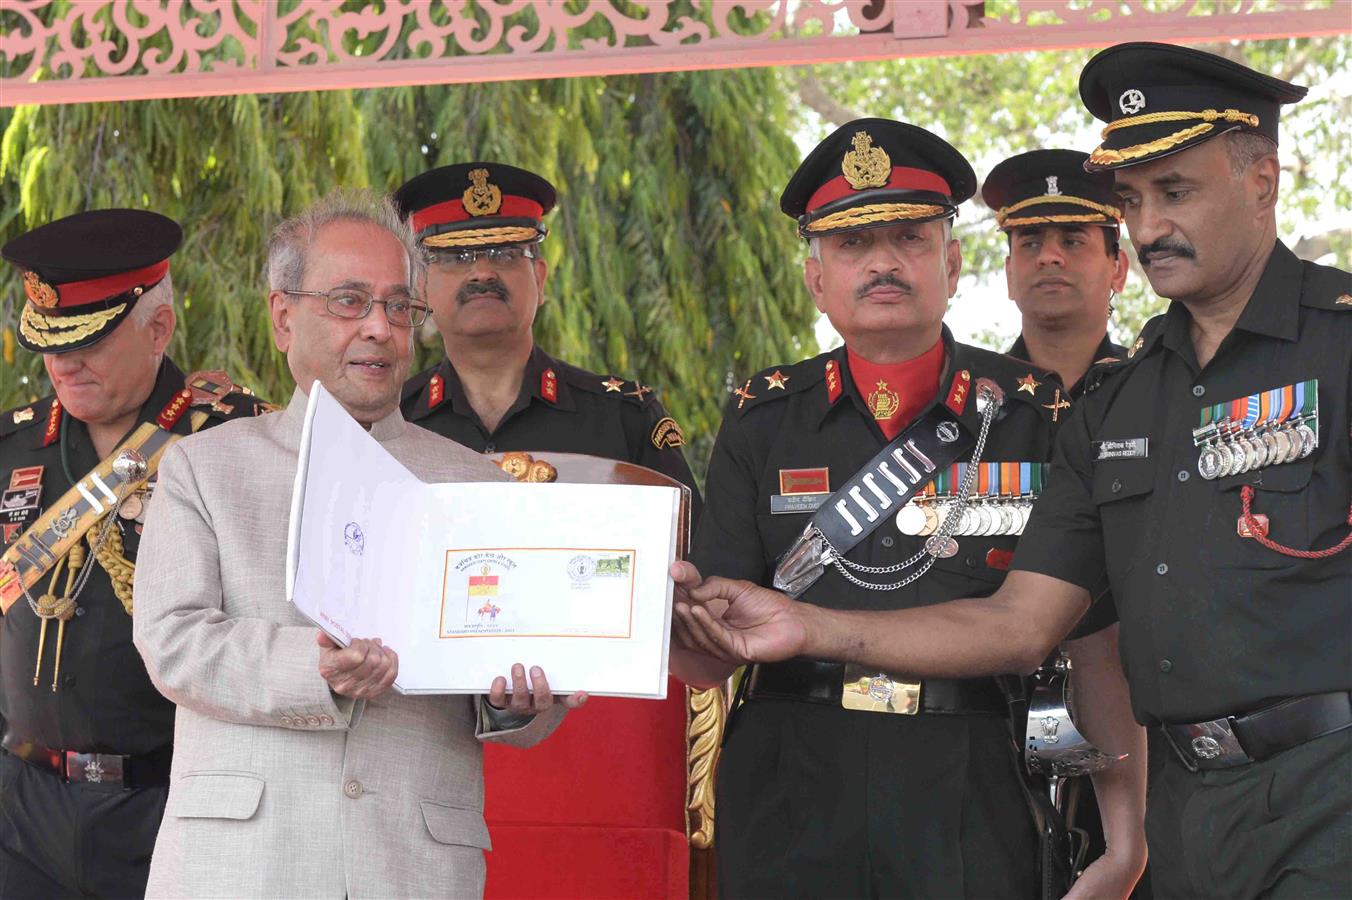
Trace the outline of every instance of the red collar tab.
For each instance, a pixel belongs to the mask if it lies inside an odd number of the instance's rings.
[[[134,270],[83,281],[71,282],[53,286],[57,295],[57,308],[64,309],[75,308],[121,295],[138,287],[152,286],[162,280],[169,270],[169,259]]]
[[[952,195],[952,189],[946,180],[934,172],[910,167],[892,167],[890,176],[886,185],[866,190],[908,190],[935,193],[948,197]],[[849,184],[843,174],[827,182],[815,191],[808,200],[805,211],[809,214],[822,205],[860,192]]]
[[[428,410],[433,409],[440,405],[445,399],[445,382],[443,377],[439,374],[434,374],[429,381],[428,396]]]
[[[842,383],[838,363],[833,359],[827,361],[825,369],[825,376],[828,392],[828,404],[834,404],[842,394]]]
[[[486,216],[473,216],[465,209],[463,199],[457,198],[433,205],[413,213],[412,223],[415,233],[420,233],[425,229],[432,226],[468,221],[473,218],[480,219],[505,218],[525,218],[539,220],[543,217],[543,207],[537,202],[524,197],[504,195],[499,208],[496,212]]]
[[[161,411],[157,417],[157,425],[166,430],[170,430],[190,407],[192,399],[191,389],[185,388],[176,393]]]
[[[904,426],[912,421],[931,403],[937,390],[944,357],[944,342],[939,338],[931,348],[913,359],[891,364],[876,364],[859,355],[847,346],[847,359],[854,384],[883,433],[890,439],[896,436]]]
[[[46,427],[41,445],[43,447],[49,446],[59,438],[62,409],[59,398],[54,398],[50,408]]]
[[[549,368],[544,370],[541,375],[540,384],[540,393],[543,398],[552,404],[557,402],[557,376],[553,369]]]
[[[956,373],[945,404],[955,415],[962,415],[970,392],[971,376],[969,370],[963,369]]]

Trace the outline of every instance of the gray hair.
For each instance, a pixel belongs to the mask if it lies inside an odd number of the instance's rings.
[[[162,280],[141,295],[132,309],[128,316],[138,327],[145,326],[151,319],[158,308],[172,304],[174,299],[174,293],[171,275],[167,271]]]
[[[1267,136],[1250,132],[1235,131],[1226,135],[1226,150],[1233,176],[1237,177],[1241,175],[1254,163],[1267,156],[1277,154],[1277,145]]]
[[[267,277],[269,290],[299,290],[304,280],[308,253],[317,235],[325,226],[339,222],[354,222],[367,223],[388,231],[404,248],[409,265],[409,287],[418,294],[426,272],[426,256],[417,241],[410,225],[404,220],[389,197],[368,189],[339,189],[325,196],[300,213],[285,220],[274,229],[267,248]]]
[[[820,261],[821,257],[820,242],[820,237],[813,237],[808,240],[808,256],[813,259]],[[943,219],[943,239],[945,243],[952,239],[953,218],[950,216]]]

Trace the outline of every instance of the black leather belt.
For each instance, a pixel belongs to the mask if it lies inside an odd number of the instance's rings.
[[[1231,716],[1200,723],[1162,726],[1166,737],[1186,767],[1193,771],[1229,768],[1269,758],[1285,750],[1352,726],[1352,692],[1340,691],[1288,699],[1250,714]]]
[[[745,697],[748,701],[771,700],[793,700],[841,707],[847,668],[842,664],[798,658],[776,663],[754,665],[749,674]],[[1005,716],[1008,712],[1007,702],[997,683],[991,678],[969,679],[928,679],[908,684],[919,685],[918,712],[937,714],[991,716]],[[907,685],[906,679],[878,672],[876,677],[889,680],[897,685]]]
[[[168,785],[172,754],[172,746],[166,746],[146,754],[132,755],[85,753],[54,749],[24,739],[7,730],[0,742],[0,749],[33,766],[71,783],[107,784],[120,785],[125,788],[140,788]]]

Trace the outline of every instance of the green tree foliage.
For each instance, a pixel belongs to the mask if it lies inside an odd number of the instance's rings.
[[[856,63],[784,70],[785,82],[802,100],[803,129],[814,136],[860,115],[904,119],[937,132],[966,154],[981,178],[1002,158],[1041,147],[1094,148],[1101,125],[1089,115],[1078,98],[1078,73],[1096,50],[1082,50]],[[1347,124],[1352,103],[1347,74],[1352,38],[1334,37],[1198,45],[1202,48],[1313,89],[1305,102],[1284,108],[1281,126],[1281,152],[1284,174],[1278,221],[1279,233],[1301,256],[1352,269],[1352,232],[1348,227],[1352,198],[1347,162],[1351,157]],[[979,197],[965,206],[954,233],[963,241],[966,274],[999,279],[1007,244]],[[1128,241],[1123,242],[1134,262],[1126,293],[1117,299],[1112,331],[1119,341],[1129,342],[1148,318],[1166,306],[1151,292]],[[997,349],[1007,346],[1013,335],[990,332],[982,340]],[[1007,15],[1017,6],[1005,1],[988,3],[988,14]]]
[[[792,226],[777,210],[776,196],[798,159],[790,134],[790,108],[769,69],[665,75],[22,108],[0,120],[0,237],[7,239],[31,227],[82,209],[117,206],[154,208],[184,223],[186,238],[172,265],[183,308],[172,352],[184,367],[223,367],[267,397],[285,399],[292,388],[284,359],[271,347],[262,272],[266,236],[278,220],[340,184],[392,188],[430,166],[474,158],[507,161],[540,171],[559,186],[561,200],[544,247],[552,274],[536,334],[541,345],[576,364],[652,383],[695,439],[709,441],[717,427],[731,374],[814,352],[813,310],[790,259],[796,252]],[[18,273],[6,266],[0,282],[6,363],[0,371],[0,409],[47,392],[39,358],[12,347],[21,294]],[[439,337],[430,329],[419,335],[418,365],[430,364],[441,352]]]

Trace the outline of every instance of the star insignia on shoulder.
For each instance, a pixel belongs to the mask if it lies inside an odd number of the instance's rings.
[[[623,382],[611,376],[608,380],[601,381],[607,392],[621,392]]]
[[[1040,386],[1041,382],[1035,380],[1030,371],[1025,377],[1016,380],[1019,385],[1018,392],[1025,392],[1035,396],[1035,389]]]
[[[653,389],[638,382],[635,382],[635,390],[630,392],[625,392],[625,396],[631,396],[635,397],[641,401],[647,393],[652,393]]]
[[[1128,352],[1128,358],[1134,358],[1135,354],[1143,347],[1145,342],[1143,337],[1138,336],[1135,342]]]
[[[1335,300],[1335,303],[1339,305],[1345,305],[1352,306],[1352,294],[1343,294]]]
[[[13,423],[16,425],[25,423],[31,421],[34,417],[34,411],[31,406],[26,408],[14,411],[12,417]]]
[[[787,381],[790,380],[790,376],[783,375],[778,369],[770,375],[763,376],[766,380],[768,385],[767,389],[776,389],[785,390]]]

